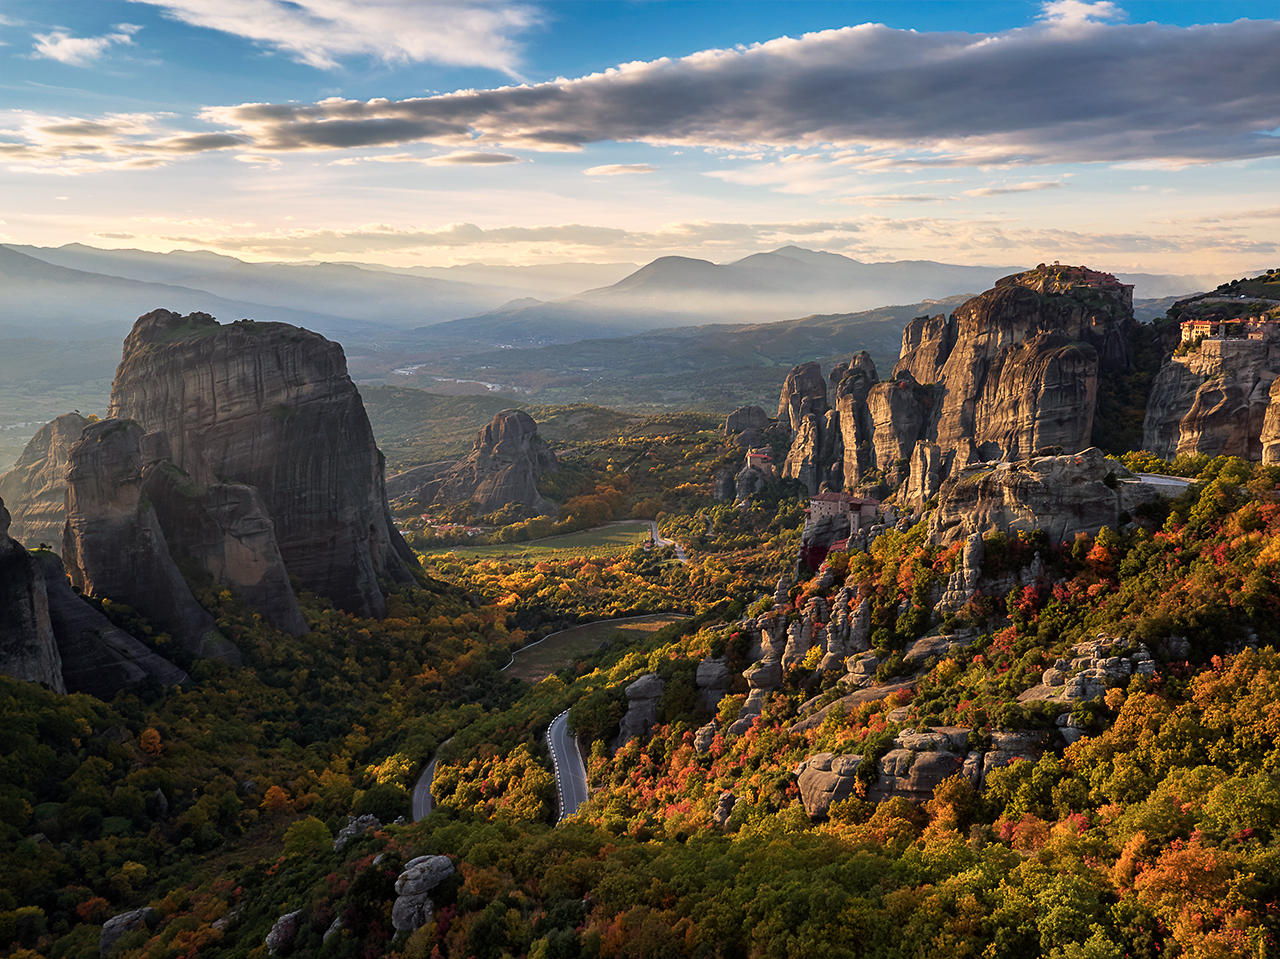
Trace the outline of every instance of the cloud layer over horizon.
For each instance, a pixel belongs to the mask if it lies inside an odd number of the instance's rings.
[[[1280,24],[1268,20],[1183,28],[1154,24],[1104,24],[1092,18],[1110,7],[1063,0],[1034,25],[994,34],[922,33],[868,24],[684,57],[631,63],[575,79],[398,100],[325,99],[312,104],[258,103],[206,107],[200,117],[212,130],[172,130],[158,118],[105,116],[89,120],[18,115],[0,152],[27,168],[73,172],[230,148],[266,153],[373,149],[420,143],[456,150],[481,147],[570,152],[600,142],[634,142],[718,150],[815,150],[850,168],[903,164],[927,167],[1032,165],[1054,162],[1199,163],[1280,155]]]

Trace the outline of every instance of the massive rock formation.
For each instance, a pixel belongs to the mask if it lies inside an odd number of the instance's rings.
[[[89,425],[69,453],[67,519],[63,542],[63,557],[74,585],[89,595],[107,597],[133,607],[186,648],[200,656],[214,656],[238,664],[239,651],[217,631],[212,616],[199,605],[172,559],[155,510],[143,494],[143,467],[139,450],[144,430],[133,420],[108,419]]]
[[[0,670],[19,679],[40,683],[56,692],[65,692],[61,658],[51,626],[45,583],[35,559],[21,544],[9,536],[10,515],[0,497]]]
[[[536,484],[544,473],[559,470],[555,455],[538,434],[537,424],[527,412],[512,409],[498,412],[490,424],[477,433],[472,452],[443,478],[436,496],[437,502],[477,502],[482,512],[490,512],[511,504],[522,504],[547,515],[555,509],[541,497]]]
[[[171,554],[179,558],[188,558],[200,564],[218,584],[230,587],[242,601],[278,629],[300,636],[307,631],[277,544],[273,524],[255,487],[238,484],[220,483],[201,489],[185,471],[174,465],[167,432],[159,431],[142,436],[139,448],[144,465],[143,490],[156,512]]]
[[[355,614],[381,616],[387,607],[377,584],[380,577],[406,583],[414,581],[409,568],[416,562],[391,521],[384,490],[383,463],[356,388],[348,376],[341,347],[319,335],[286,324],[245,321],[222,325],[206,314],[180,315],[161,309],[139,318],[127,340],[113,386],[109,416],[134,420],[150,431],[165,430],[172,443],[172,464],[187,474],[195,488],[207,490],[220,483],[254,487],[271,522],[286,568],[305,586]]]
[[[14,467],[0,478],[0,496],[8,505],[12,519],[10,534],[14,539],[30,548],[37,548],[42,542],[55,550],[60,549],[65,518],[66,476],[68,454],[71,447],[80,437],[89,420],[77,412],[61,415],[43,426],[28,443]]]
[[[1167,459],[1183,453],[1205,453],[1211,456],[1227,455],[1260,461],[1266,442],[1263,438],[1273,385],[1280,370],[1280,345],[1263,340],[1234,340],[1208,339],[1183,355],[1172,355],[1154,379],[1144,421],[1143,448]]]
[[[783,475],[802,480],[813,494],[825,483],[832,489],[854,489],[876,471],[892,488],[909,479],[906,501],[917,506],[932,496],[948,473],[973,463],[1023,459],[1041,449],[1059,446],[1071,452],[1088,447],[1096,404],[1098,375],[1126,366],[1125,329],[1133,322],[1131,290],[1110,276],[1079,267],[1043,266],[999,280],[994,288],[965,302],[952,316],[917,317],[904,328],[900,358],[889,381],[878,383],[871,360],[858,357],[832,372],[836,408],[830,413],[819,366],[811,363],[796,367],[788,376],[780,396],[779,419],[789,427],[793,439]]]
[[[1078,453],[1034,458],[1015,462],[977,463],[955,473],[941,486],[938,509],[931,515],[929,529],[931,541],[947,544],[998,529],[1010,535],[1044,528],[1052,542],[1070,541],[1079,532],[1095,533],[1104,526],[1119,528],[1123,514],[1159,496],[1159,491],[1136,478],[1119,461],[1109,459],[1094,447]]]

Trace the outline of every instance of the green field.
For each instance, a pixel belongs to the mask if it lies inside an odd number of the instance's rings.
[[[629,644],[667,625],[685,618],[687,614],[661,613],[636,618],[604,621],[583,625],[552,634],[541,642],[515,652],[513,664],[507,668],[506,675],[536,683],[569,665],[574,659],[595,652],[603,641],[612,640],[616,646]]]
[[[424,556],[439,556],[452,553],[462,558],[525,559],[533,561],[605,556],[628,551],[644,543],[648,537],[651,526],[646,522],[627,522],[574,533],[521,543],[444,547],[437,550],[422,551]]]

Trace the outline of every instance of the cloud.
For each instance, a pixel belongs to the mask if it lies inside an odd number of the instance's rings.
[[[933,195],[910,195],[889,194],[883,195],[848,196],[839,198],[837,202],[844,204],[848,204],[864,206],[886,206],[910,203],[932,203],[947,202],[953,198]]]
[[[286,53],[294,60],[321,69],[337,69],[341,57],[368,56],[389,62],[435,62],[455,65],[487,67],[515,76],[519,50],[513,36],[538,22],[536,8],[525,3],[459,0],[311,0],[131,0],[161,8],[168,17],[192,25],[239,36]]]
[[[1042,181],[1040,182],[1027,182],[1006,187],[982,188],[963,191],[965,196],[974,197],[988,197],[1026,192],[1030,192],[1062,188],[1063,184],[1058,181]]]
[[[1280,126],[1280,22],[1254,21],[1191,27],[1100,22],[1110,7],[1062,2],[1046,6],[1044,21],[996,34],[924,33],[866,24],[731,49],[708,50],[682,58],[630,63],[583,77],[401,100],[328,98],[311,104],[253,103],[205,108],[197,118],[252,152],[331,151],[428,143],[462,152],[480,147],[576,152],[596,142],[635,142],[753,154],[765,149],[794,151],[786,162],[797,168],[818,157],[854,173],[1094,162],[1177,165],[1280,155],[1280,137],[1264,134]],[[285,9],[274,0],[175,0],[164,7],[213,20],[264,6],[284,20],[319,16],[320,0]],[[324,10],[354,11],[354,0],[326,0]],[[794,180],[782,188],[803,192],[828,186]],[[373,12],[390,10],[389,0],[368,3]],[[155,157],[157,150],[140,142],[131,149]],[[400,6],[410,36],[414,13]],[[518,8],[483,7],[489,14]],[[438,4],[421,7],[435,17]],[[88,148],[68,152],[91,158]],[[211,140],[210,150],[230,144]]]
[[[583,171],[586,176],[610,176],[644,174],[655,172],[656,168],[648,164],[638,163],[636,164],[609,164],[590,167]]]
[[[1099,23],[1109,20],[1127,20],[1127,13],[1109,0],[1098,2],[1084,2],[1084,0],[1050,0],[1042,4],[1042,13],[1038,19],[1056,25],[1069,28],[1076,28]]]
[[[97,37],[73,37],[64,29],[55,29],[46,34],[37,33],[32,35],[35,41],[32,57],[51,59],[73,66],[86,66],[97,60],[114,44],[132,45],[132,35],[143,28],[134,24],[122,23],[115,26],[117,32]]]
[[[504,153],[471,151],[461,151],[443,155],[426,157],[406,153],[342,158],[331,163],[337,166],[352,166],[364,163],[412,163],[435,166],[440,165],[497,165],[524,162],[518,157]]]

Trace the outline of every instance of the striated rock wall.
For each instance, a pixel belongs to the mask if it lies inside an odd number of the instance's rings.
[[[1265,423],[1272,385],[1280,371],[1280,348],[1265,341],[1239,340],[1205,340],[1191,353],[1170,357],[1154,379],[1144,423],[1143,448],[1169,460],[1181,453],[1205,453],[1211,456],[1227,455],[1260,461],[1263,456]]]
[[[1262,448],[1262,462],[1268,464],[1280,464],[1280,377],[1271,383],[1269,394],[1269,402],[1265,412],[1263,426],[1260,434],[1259,441]]]
[[[77,412],[61,415],[43,426],[28,443],[14,467],[0,478],[0,496],[8,505],[12,521],[9,535],[31,549],[44,543],[55,550],[60,549],[65,518],[66,476],[68,454],[71,447],[80,437],[89,420]]]
[[[187,473],[172,463],[169,439],[163,430],[142,436],[143,488],[148,501],[154,506],[171,555],[196,561],[218,584],[230,587],[246,605],[258,612],[270,624],[295,636],[307,632],[280,553],[272,522],[255,487],[236,484],[214,484],[205,489],[198,487]]]
[[[504,410],[496,414],[492,422],[477,433],[471,454],[459,463],[442,479],[436,498],[437,502],[454,502],[477,501],[482,512],[490,512],[514,503],[528,506],[544,514],[554,513],[554,508],[538,494],[537,483],[544,473],[558,471],[556,456],[538,434],[538,425],[529,414],[521,410]]]
[[[46,587],[35,557],[9,535],[10,515],[0,497],[0,670],[18,679],[40,683],[59,694],[66,691],[62,675],[62,660],[51,625]]]
[[[386,606],[378,586],[378,577],[408,583],[415,560],[391,521],[384,488],[383,461],[355,386],[348,376],[342,347],[317,334],[284,324],[242,321],[223,326],[206,314],[180,315],[160,309],[140,318],[129,335],[113,386],[110,416],[134,419],[149,430],[165,430],[172,441],[173,462],[201,488],[223,483],[254,486],[271,521],[287,570],[309,588],[357,615],[384,616]]]
[[[172,559],[155,510],[143,494],[142,458],[139,449],[143,429],[133,420],[108,419],[89,425],[69,453],[67,520],[63,542],[63,557],[73,584],[89,595],[104,596],[131,606],[187,649],[202,656],[214,656],[239,664],[239,652],[217,632],[212,617],[197,603]]]

